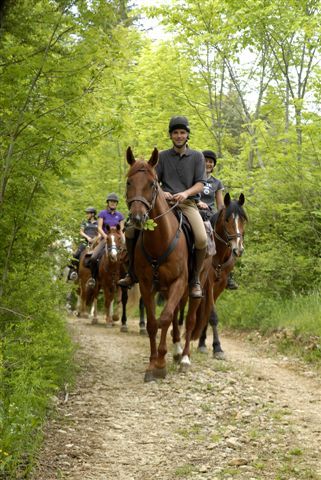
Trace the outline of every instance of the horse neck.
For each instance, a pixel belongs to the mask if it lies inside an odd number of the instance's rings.
[[[176,232],[178,228],[178,222],[176,217],[162,194],[159,194],[156,199],[155,204],[150,213],[150,219],[155,219],[155,223],[157,223],[157,227],[153,230],[148,230],[144,231],[144,238],[150,240],[151,244],[157,239],[159,239],[162,246],[163,247],[171,243]]]
[[[216,257],[220,264],[224,262],[230,257],[232,252],[230,246],[229,246],[225,244],[229,242],[228,241],[225,237],[226,236],[224,228],[224,222],[226,209],[225,208],[221,211],[215,226],[215,231],[219,236],[221,238],[225,241],[224,242],[221,240],[215,237],[216,253]]]

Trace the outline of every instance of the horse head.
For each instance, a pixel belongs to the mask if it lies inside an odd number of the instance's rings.
[[[225,207],[222,211],[218,218],[216,225],[215,224],[216,237],[224,243],[231,248],[232,252],[235,257],[240,257],[244,250],[244,244],[243,244],[245,229],[245,222],[247,221],[247,217],[243,207],[245,200],[245,196],[241,193],[238,200],[232,200],[229,193],[226,193],[224,197],[224,203]],[[221,227],[221,235],[216,234]]]
[[[123,242],[121,232],[121,228],[119,224],[115,228],[111,228],[108,224],[106,227],[107,231],[106,244],[106,255],[109,260],[114,263],[119,261],[120,255],[123,249]]]
[[[128,146],[126,154],[127,162],[131,166],[127,175],[126,194],[126,199],[129,211],[129,216],[131,221],[136,228],[142,229],[149,217],[149,215],[154,206],[158,192],[158,185],[157,176],[154,168],[158,160],[158,151],[155,147],[148,162],[141,160],[135,160],[131,147]]]

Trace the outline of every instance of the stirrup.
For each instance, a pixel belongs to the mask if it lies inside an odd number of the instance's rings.
[[[86,283],[86,287],[90,288],[94,288],[96,285],[96,281],[92,276],[91,279],[90,277]]]
[[[78,279],[78,275],[76,271],[72,271],[69,276],[69,279],[73,281],[76,281]]]
[[[122,287],[131,288],[135,283],[134,279],[132,278],[130,274],[126,274],[126,276],[118,281],[117,284],[117,285]]]

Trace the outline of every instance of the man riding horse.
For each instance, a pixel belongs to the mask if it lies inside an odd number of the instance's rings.
[[[198,151],[190,149],[187,144],[189,138],[190,130],[188,119],[183,116],[175,116],[170,119],[169,126],[169,134],[173,147],[159,153],[159,160],[155,168],[157,173],[158,179],[164,193],[167,201],[176,202],[188,219],[194,235],[194,270],[190,285],[190,296],[193,298],[202,298],[202,291],[200,283],[200,273],[206,253],[207,241],[207,236],[203,221],[197,207],[196,202],[198,195],[203,189],[205,182],[205,164],[203,154]],[[133,269],[133,254],[137,238],[134,227],[129,223],[126,228],[126,241],[129,259],[129,269],[128,273],[124,279],[120,280],[119,285],[130,288],[135,281],[135,275]]]

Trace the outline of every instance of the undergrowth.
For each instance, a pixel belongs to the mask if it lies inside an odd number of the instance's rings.
[[[246,331],[255,330],[266,336],[271,336],[281,351],[295,353],[307,361],[321,364],[321,297],[319,293],[315,292],[308,295],[293,295],[290,299],[265,297],[261,292],[249,292],[240,288],[236,291],[225,291],[217,302],[217,310],[221,324],[233,329]]]
[[[34,279],[34,288],[30,288],[30,278],[27,283],[20,279],[19,290],[11,292],[11,305],[0,310],[1,339],[1,380],[0,417],[1,436],[0,455],[0,478],[6,480],[27,478],[32,468],[42,437],[42,426],[52,407],[52,402],[63,388],[65,383],[73,383],[74,369],[72,360],[74,347],[67,331],[64,315],[60,313],[59,303],[61,296],[58,290],[48,288],[48,283],[42,283],[44,278]]]

